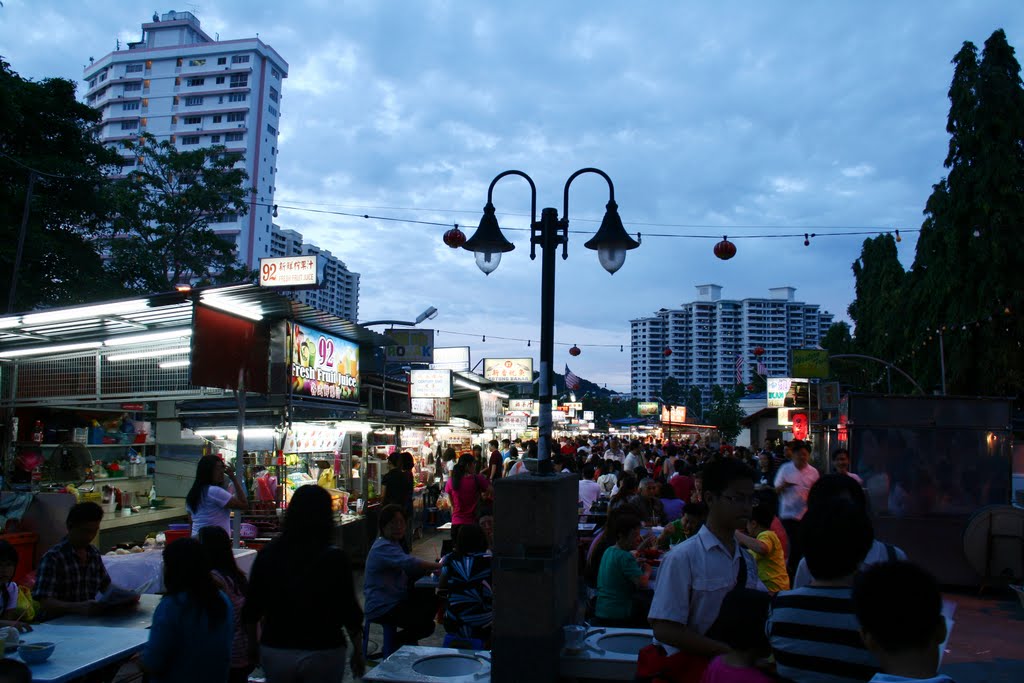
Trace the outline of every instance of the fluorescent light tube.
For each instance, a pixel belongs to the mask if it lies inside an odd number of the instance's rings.
[[[216,309],[245,318],[256,321],[262,320],[263,316],[262,310],[256,307],[239,304],[216,297],[202,297],[200,303],[204,304]]]
[[[177,360],[167,361],[159,363],[158,367],[161,369],[167,369],[190,366],[191,362],[190,359],[185,359],[181,360]]]
[[[191,328],[182,328],[174,330],[147,333],[109,338],[103,342],[105,346],[118,346],[131,344],[180,338],[187,338],[191,336],[192,332]]]
[[[7,329],[19,326],[21,322],[20,318],[16,317],[0,318],[0,329]]]
[[[149,302],[145,299],[138,299],[129,301],[40,312],[22,316],[22,323],[26,326],[41,324],[125,314],[140,311],[149,308]]]
[[[80,343],[46,346],[0,351],[0,357],[9,358],[70,352],[79,351],[97,348],[101,346],[101,342],[84,342]]]
[[[110,355],[105,358],[109,361],[114,362],[139,359],[155,358],[165,356],[185,354],[190,353],[190,348],[186,347],[178,347],[177,348],[149,351],[131,352],[127,353]]]
[[[479,392],[482,389],[477,385],[469,382],[460,378],[455,378],[453,381],[455,385],[465,388],[474,390]]]

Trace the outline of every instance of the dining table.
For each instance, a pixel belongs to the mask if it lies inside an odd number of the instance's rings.
[[[124,628],[147,629],[151,626],[153,615],[163,596],[152,594],[142,594],[137,605],[115,608],[104,614],[93,616],[70,614],[50,620],[45,624],[67,626],[97,626],[113,628]]]
[[[162,547],[142,552],[117,555],[103,555],[103,562],[112,582],[116,586],[139,593],[156,594],[164,592],[163,575],[163,562]],[[258,551],[250,548],[235,548],[233,552],[236,563],[241,571],[248,576]]]
[[[59,624],[50,622],[33,625],[33,630],[21,635],[22,644],[50,642],[55,644],[54,652],[45,662],[29,665],[33,683],[62,683],[80,678],[86,674],[127,659],[142,650],[149,637],[148,631],[142,628],[117,628],[108,626]],[[6,656],[12,659],[22,659],[14,650]]]

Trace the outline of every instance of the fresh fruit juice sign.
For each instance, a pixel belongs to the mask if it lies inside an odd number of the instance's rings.
[[[291,331],[291,366],[292,394],[309,397],[358,402],[359,390],[358,345],[308,327],[292,324]]]

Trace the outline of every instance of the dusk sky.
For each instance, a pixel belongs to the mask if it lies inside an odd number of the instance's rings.
[[[84,64],[141,37],[140,24],[170,9],[194,12],[207,33],[225,40],[259,36],[290,63],[282,90],[276,223],[331,251],[361,276],[360,319],[413,318],[428,306],[437,306],[437,346],[471,346],[473,362],[485,357],[538,356],[541,262],[528,259],[529,187],[521,178],[506,178],[496,187],[494,203],[507,236],[517,247],[489,277],[477,270],[472,253],[443,245],[444,227],[404,221],[458,223],[468,237],[477,228],[491,178],[506,169],[522,169],[537,182],[539,207],[562,207],[563,182],[577,169],[594,165],[611,175],[624,226],[644,239],[617,274],[609,276],[583,244],[598,227],[607,201],[607,185],[595,174],[574,181],[569,200],[570,230],[569,258],[558,266],[555,367],[623,392],[629,389],[629,320],[694,300],[696,284],[719,283],[726,298],[766,297],[771,286],[796,286],[798,300],[818,304],[843,320],[854,293],[851,267],[866,236],[833,233],[901,230],[900,257],[909,267],[926,199],[943,172],[951,59],[966,39],[980,47],[993,31],[1003,27],[1012,46],[1024,47],[1024,3],[987,1],[817,2],[509,2],[293,0],[286,2],[228,0],[160,6],[133,0],[4,0],[0,13],[0,55],[23,77],[81,79]],[[735,259],[720,262],[711,250],[725,234],[739,247]],[[368,220],[329,212],[378,215],[398,221]],[[584,351],[574,359],[567,351],[574,342]],[[803,233],[817,234],[805,248]]]

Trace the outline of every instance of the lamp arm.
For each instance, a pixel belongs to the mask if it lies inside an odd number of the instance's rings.
[[[568,218],[569,188],[572,182],[579,176],[586,173],[594,173],[598,174],[604,178],[608,184],[609,188],[609,201],[614,203],[614,188],[612,180],[606,173],[599,169],[591,167],[588,167],[575,171],[567,180],[564,187],[564,195],[562,219],[567,222]]]
[[[488,204],[492,204],[492,197],[494,188],[498,181],[506,176],[513,175],[517,175],[523,178],[529,183],[531,190],[531,225],[536,222],[537,189],[534,182],[530,176],[523,172],[518,170],[507,170],[500,173],[492,180],[488,189],[487,198]]]

